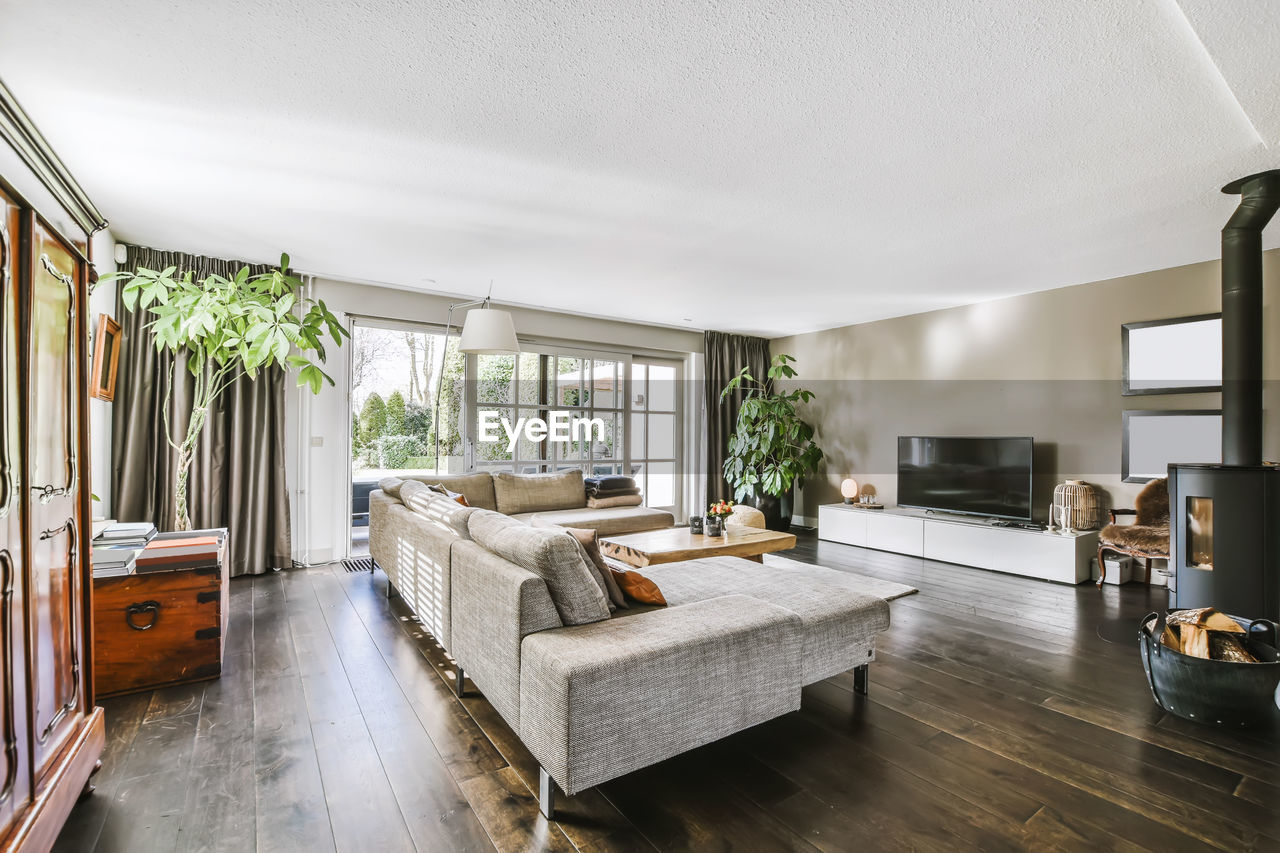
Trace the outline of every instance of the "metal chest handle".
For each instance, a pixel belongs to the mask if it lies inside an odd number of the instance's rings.
[[[154,600],[150,600],[139,603],[134,603],[128,606],[125,611],[125,621],[133,630],[144,631],[154,627],[157,621],[161,604]],[[144,624],[138,624],[135,620],[135,615],[151,613],[151,619]]]

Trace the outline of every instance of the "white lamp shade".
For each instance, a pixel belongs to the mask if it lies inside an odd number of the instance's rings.
[[[851,499],[857,497],[859,493],[859,486],[856,480],[848,478],[842,481],[840,489],[842,496],[847,499]]]
[[[459,346],[460,352],[470,354],[490,354],[519,353],[519,347],[512,318],[509,312],[490,308],[476,308],[468,311],[463,326]]]

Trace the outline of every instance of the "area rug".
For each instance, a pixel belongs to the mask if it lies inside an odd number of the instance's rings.
[[[889,581],[837,569],[833,569],[857,581],[857,591],[882,598],[886,600],[891,600],[919,592],[918,589],[905,584]],[[766,554],[763,559],[765,565],[781,568],[807,568],[814,565],[771,554]]]

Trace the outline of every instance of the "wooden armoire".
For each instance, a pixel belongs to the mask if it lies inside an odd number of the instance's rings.
[[[78,188],[0,83],[0,850],[48,851],[97,766],[104,742],[103,712],[92,703],[89,457],[87,373],[87,288],[92,273],[87,251],[95,225],[75,197]]]

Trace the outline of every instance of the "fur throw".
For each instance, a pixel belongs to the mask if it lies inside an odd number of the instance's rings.
[[[1170,503],[1167,478],[1159,478],[1148,483],[1135,499],[1136,518],[1134,524],[1139,525],[1156,526],[1161,525],[1168,526],[1170,515]]]
[[[1119,550],[1139,552],[1146,555],[1167,557],[1170,549],[1170,529],[1168,523],[1161,525],[1144,525],[1138,524],[1130,525],[1110,524],[1103,528],[1100,535],[1100,542],[1105,547],[1112,547]]]

